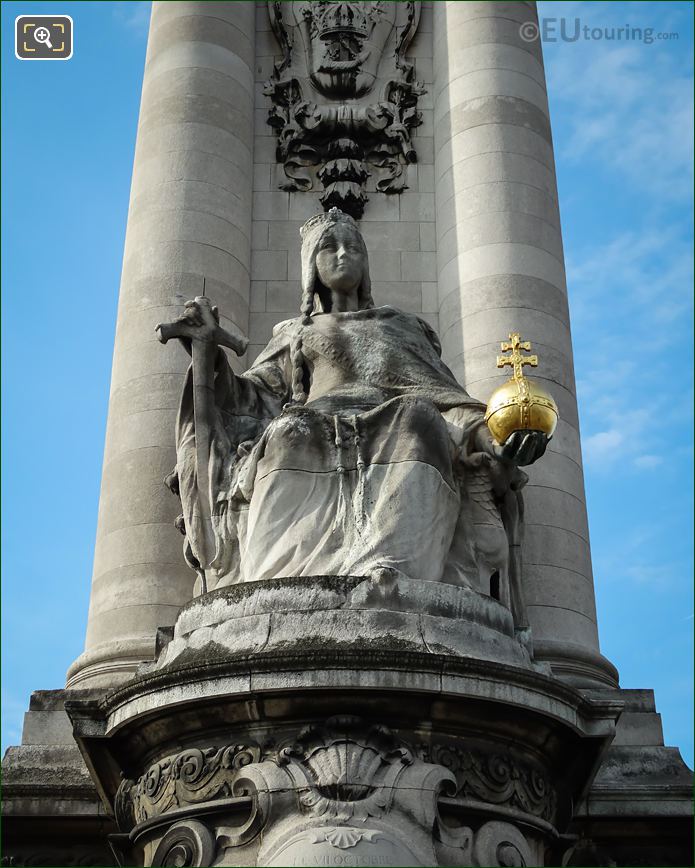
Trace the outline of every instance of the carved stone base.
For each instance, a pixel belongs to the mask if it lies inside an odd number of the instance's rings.
[[[178,617],[171,642],[165,647],[151,671],[160,671],[192,665],[209,658],[210,652],[235,658],[258,653],[284,655],[359,650],[409,652],[471,658],[548,671],[532,664],[528,651],[515,637],[512,615],[501,603],[472,589],[441,583],[412,581],[385,570],[374,576],[316,576],[237,584],[198,597],[184,607]]]
[[[466,588],[383,577],[318,577],[245,584],[213,592],[184,607],[155,664],[143,667],[137,677],[99,701],[67,703],[78,741],[103,798],[116,815],[121,832],[114,842],[132,865],[542,865],[587,788],[612,734],[621,703],[584,696],[538,669],[515,636],[508,611],[498,603]]]

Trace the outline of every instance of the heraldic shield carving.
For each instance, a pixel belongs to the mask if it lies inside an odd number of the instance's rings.
[[[425,88],[416,80],[414,66],[404,57],[419,24],[420,2],[334,2],[330,0],[315,2],[268,2],[271,25],[282,50],[282,59],[277,61],[271,78],[264,87],[273,102],[267,121],[278,133],[277,158],[284,166],[285,178],[279,188],[290,192],[312,190],[318,178],[324,190],[320,200],[326,210],[334,206],[359,219],[368,200],[364,182],[374,173],[376,191],[395,195],[407,187],[404,166],[417,160],[410,133],[422,121],[416,103]]]

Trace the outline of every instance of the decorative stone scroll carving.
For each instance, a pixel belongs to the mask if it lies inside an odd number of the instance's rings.
[[[234,744],[218,748],[213,747],[204,749],[191,748],[154,764],[135,782],[129,779],[122,782],[115,798],[115,811],[118,824],[123,831],[127,831],[137,824],[177,807],[183,807],[233,795],[232,789],[234,781],[243,767],[260,760],[260,747]]]
[[[115,811],[120,830],[128,832],[156,818],[158,826],[172,810],[172,825],[155,844],[152,866],[200,866],[210,864],[234,864],[241,848],[252,846],[256,865],[370,864],[377,865],[467,864],[472,865],[521,866],[536,864],[528,841],[514,824],[491,819],[476,831],[466,826],[448,825],[439,814],[439,797],[454,795],[552,820],[556,798],[542,772],[512,759],[446,743],[415,749],[386,727],[349,715],[342,715],[306,727],[285,741],[187,749],[156,762],[136,781],[124,779],[116,796]],[[212,808],[213,802],[243,796],[248,814],[242,825],[229,825],[223,808]],[[335,861],[346,850],[350,855]]]
[[[213,834],[204,824],[194,820],[186,820],[171,827],[159,843],[153,855],[151,865],[155,868],[167,866],[175,866],[177,868],[203,868],[212,864],[215,853],[215,840]]]
[[[289,191],[305,191],[313,188],[315,175],[325,188],[321,200],[326,210],[335,206],[359,219],[368,200],[363,186],[373,170],[377,174],[376,189],[385,193],[399,193],[406,188],[404,165],[417,161],[410,131],[422,122],[416,101],[425,88],[415,80],[413,65],[404,57],[419,23],[420,2],[337,2],[330,0],[283,2],[268,2],[271,25],[284,53],[263,91],[273,99],[267,122],[278,132],[277,158],[284,166],[286,178],[279,188]]]
[[[161,818],[174,809],[176,822],[156,845],[152,865],[202,865],[216,853],[261,840],[256,865],[303,864],[308,847],[312,859],[349,850],[363,860],[358,864],[430,864],[433,858],[433,835],[438,823],[437,801],[442,791],[453,792],[454,780],[451,771],[424,761],[387,728],[352,716],[337,716],[320,725],[310,725],[288,742],[262,747],[235,744],[216,748],[190,748],[153,764],[137,781],[123,780],[116,797],[115,810],[120,830],[129,832],[152,818]],[[198,816],[204,802],[247,796],[250,815],[242,826],[206,826],[180,810],[194,807]],[[407,832],[407,845],[400,840]],[[255,838],[262,828],[262,839]]]
[[[523,834],[515,826],[504,822],[493,821],[485,824],[479,829],[475,837],[474,853],[475,863],[480,866],[504,866],[504,868],[522,868],[539,863],[534,861],[532,852]]]
[[[550,822],[554,819],[557,801],[556,794],[547,777],[539,769],[521,763],[508,755],[490,754],[449,744],[432,746],[425,758],[452,771],[456,779],[456,795],[495,805],[502,805],[516,808]]]

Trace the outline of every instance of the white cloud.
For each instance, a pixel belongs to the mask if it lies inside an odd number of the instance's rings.
[[[693,157],[691,145],[693,132],[692,75],[689,60],[668,41],[654,43],[581,39],[577,42],[545,42],[544,51],[552,102],[566,111],[571,131],[560,151],[560,158],[576,162],[589,155],[636,187],[657,194],[660,200],[688,200],[692,186]],[[582,25],[601,28],[630,26],[652,27],[655,32],[682,32],[685,39],[690,26],[686,16],[667,16],[658,11],[661,4],[632,4],[539,2],[539,18],[568,18],[572,23],[578,17]]]
[[[635,466],[641,469],[653,469],[663,464],[663,455],[645,454],[639,456],[634,459]]]
[[[621,469],[646,470],[656,466],[654,458],[664,449],[659,432],[670,426],[676,431],[688,423],[690,404],[686,377],[681,378],[673,364],[679,349],[691,344],[692,302],[692,253],[680,227],[660,226],[621,232],[597,246],[570,252],[567,262],[573,330],[578,400],[582,422],[584,450],[588,467],[618,467],[617,463],[609,460],[608,449],[612,441],[605,435],[612,429],[625,434],[626,457],[634,459],[632,465],[622,461]],[[636,411],[649,405],[651,419]]]
[[[661,558],[655,560],[653,553],[655,549],[662,545],[664,538],[668,536],[668,520],[632,528],[628,533],[611,538],[610,547],[603,549],[593,546],[594,573],[601,580],[646,587],[662,592],[682,585],[684,576],[688,575],[688,566],[682,562]]]
[[[599,432],[595,434],[585,437],[583,441],[583,451],[585,463],[590,464],[600,464],[613,461],[618,457],[620,447],[624,444],[624,436],[622,432],[614,428],[608,430]]]
[[[585,468],[589,471],[604,473],[617,470],[648,471],[665,464],[666,456],[658,450],[663,444],[659,439],[662,427],[654,425],[655,418],[661,419],[662,425],[668,427],[669,421],[668,411],[669,407],[668,400],[661,402],[655,401],[651,409],[643,408],[631,409],[609,392],[596,400],[604,412],[603,418],[594,405],[590,415],[590,424],[586,425],[582,440],[582,450]]]
[[[666,564],[641,563],[637,562],[624,566],[623,573],[628,579],[637,584],[663,588],[671,585],[674,577],[674,565],[666,563]]]
[[[690,311],[692,304],[692,254],[689,241],[683,238],[683,227],[659,225],[619,233],[602,245],[588,250],[571,250],[567,256],[567,277],[571,295],[573,320],[587,322],[605,317],[605,307],[624,308],[625,314],[634,317],[646,317],[643,324],[650,328],[654,338],[654,323],[666,325]]]

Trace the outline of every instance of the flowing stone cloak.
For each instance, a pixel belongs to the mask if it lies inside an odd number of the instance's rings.
[[[459,451],[466,450],[468,437],[483,417],[484,406],[467,395],[440,358],[439,342],[432,328],[417,317],[387,306],[346,313],[315,314],[309,326],[297,319],[278,324],[269,345],[247,372],[235,377],[220,350],[216,365],[214,430],[209,471],[216,559],[219,584],[289,576],[366,574],[385,567],[418,579],[437,581],[443,578],[460,582],[471,564],[460,564],[461,505]],[[188,539],[193,559],[203,528],[197,505],[191,375],[189,370],[177,426],[177,464]],[[290,403],[293,346],[300,337],[308,399],[304,405]]]

